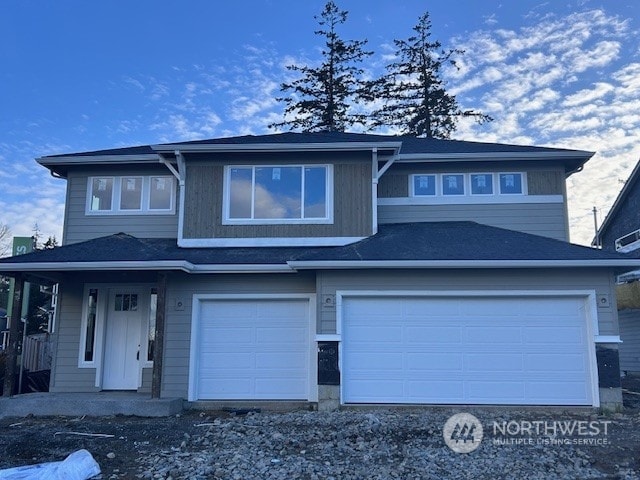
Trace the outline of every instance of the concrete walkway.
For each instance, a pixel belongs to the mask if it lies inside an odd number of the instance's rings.
[[[141,394],[133,392],[99,392],[97,393],[34,393],[18,395],[8,398],[0,397],[0,418],[13,417],[23,417],[28,415],[41,416],[93,416],[132,415],[144,417],[163,417],[177,414],[183,410],[183,400],[178,398],[164,399],[152,399],[149,394]]]

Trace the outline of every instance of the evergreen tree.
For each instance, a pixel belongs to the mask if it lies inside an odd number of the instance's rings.
[[[465,52],[458,49],[443,50],[440,41],[431,41],[431,23],[428,12],[419,17],[419,22],[413,29],[415,34],[404,40],[393,40],[396,47],[396,60],[386,66],[387,74],[377,81],[372,91],[373,97],[384,104],[371,114],[371,127],[398,127],[402,134],[433,138],[449,138],[451,133],[455,130],[457,121],[461,117],[474,117],[480,123],[491,121],[491,117],[472,110],[461,110],[455,96],[446,92],[440,70],[447,64],[456,66],[454,56]]]
[[[281,91],[291,93],[286,97],[276,99],[286,105],[284,112],[285,120],[269,125],[270,128],[288,127],[292,130],[300,130],[304,132],[337,131],[342,132],[352,126],[366,122],[366,115],[352,112],[351,105],[356,104],[366,95],[367,83],[362,79],[363,71],[359,64],[373,52],[365,51],[366,40],[343,40],[336,31],[338,26],[346,21],[348,12],[339,9],[332,0],[327,2],[320,16],[315,17],[321,28],[314,33],[324,38],[325,45],[322,51],[323,61],[318,67],[291,65],[286,67],[289,71],[298,72],[301,76],[290,83],[281,83]]]

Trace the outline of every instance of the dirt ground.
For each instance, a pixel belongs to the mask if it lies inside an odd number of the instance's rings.
[[[206,433],[206,424],[216,418],[231,417],[229,412],[190,412],[167,418],[145,418],[121,416],[109,417],[31,417],[0,420],[0,469],[45,462],[62,460],[72,452],[84,448],[92,454],[101,467],[103,479],[129,478],[140,478],[138,459],[165,451],[178,451],[188,443],[191,449],[189,439]],[[624,412],[612,414],[602,414],[599,418],[612,420],[608,445],[584,446],[585,451],[591,459],[591,464],[604,474],[602,478],[636,478],[634,472],[640,472],[640,395],[632,392],[640,392],[640,377],[625,380],[622,387],[626,389]],[[620,471],[631,472],[623,477]]]

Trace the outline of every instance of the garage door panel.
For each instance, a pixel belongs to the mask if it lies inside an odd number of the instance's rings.
[[[222,321],[226,321],[237,318],[238,316],[247,317],[251,317],[255,316],[257,310],[257,306],[249,302],[240,303],[233,301],[218,300],[214,302],[205,302],[201,303],[201,309],[202,315],[208,317],[214,315]]]
[[[562,373],[569,371],[573,372],[578,375],[584,373],[588,370],[588,365],[585,361],[584,356],[576,354],[570,354],[561,352],[557,353],[551,353],[547,352],[539,354],[527,354],[525,357],[525,369],[529,372],[543,372],[550,375],[560,366],[562,367]]]
[[[405,332],[405,337],[409,343],[439,342],[440,343],[462,343],[462,329],[454,326],[441,326],[431,325],[417,326],[411,325],[406,327]]]
[[[292,365],[304,365],[308,357],[308,352],[279,352],[271,352],[257,353],[255,356],[255,368],[260,369],[270,369],[277,368],[283,370],[289,369]],[[274,353],[278,353],[275,356]]]
[[[465,354],[464,361],[465,371],[470,372],[489,372],[493,374],[501,372],[524,372],[524,362],[523,355],[517,353],[513,354],[499,353],[484,353],[482,354]]]
[[[436,317],[440,316],[447,317],[452,314],[460,314],[460,304],[454,301],[447,299],[432,299],[416,298],[406,299],[398,298],[397,300],[402,309],[403,314],[408,317],[424,318],[425,314],[431,317]],[[376,309],[375,303],[372,307],[372,309]]]
[[[556,400],[558,404],[574,405],[588,393],[583,382],[560,381],[554,382],[541,380],[537,382],[528,382],[527,387],[528,397],[534,400],[541,400],[549,398]]]
[[[251,379],[234,377],[232,378],[218,377],[214,377],[206,380],[202,380],[199,386],[202,391],[209,391],[213,389],[217,390],[217,398],[222,399],[230,399],[237,395],[235,398],[248,398],[253,388],[253,383]]]
[[[255,359],[253,352],[248,351],[244,352],[233,352],[209,353],[201,355],[200,366],[201,373],[213,372],[217,370],[219,365],[226,365],[227,370],[239,370],[251,368],[255,367]]]
[[[526,387],[525,382],[521,381],[509,382],[483,381],[470,380],[466,382],[466,395],[470,402],[481,403],[501,403],[499,404],[512,403],[522,404],[526,403]]]
[[[243,344],[254,337],[254,329],[245,327],[237,327],[239,326],[228,327],[222,326],[218,328],[214,328],[213,326],[207,327],[202,329],[202,335],[209,339],[209,343],[222,345],[229,344]]]
[[[369,326],[363,323],[362,328],[352,334],[352,341],[355,343],[367,343],[374,344],[392,342],[401,342],[403,338],[403,332],[401,327],[394,327],[392,323],[387,326],[379,326],[373,325]]]
[[[587,321],[584,315],[584,300],[577,297],[560,297],[548,298],[519,296],[482,298],[472,297],[391,297],[343,298],[343,352],[342,359],[344,403],[443,403],[592,405],[591,367]]]
[[[355,373],[359,370],[369,371],[370,370],[396,370],[401,371],[403,368],[403,353],[383,353],[375,354],[363,353],[361,354],[355,354],[352,356],[351,367]]]
[[[428,382],[420,381],[407,381],[407,396],[410,400],[406,403],[422,403],[423,399],[427,397],[432,399],[431,403],[455,403],[455,399],[461,398],[464,394],[464,385],[462,381],[453,381],[444,379],[442,380],[433,380]]]
[[[458,353],[434,352],[429,353],[408,353],[406,356],[407,366],[407,370],[412,371],[423,371],[456,372],[462,372],[464,363],[463,354]]]
[[[195,391],[198,399],[243,400],[259,399],[272,400],[308,400],[309,390],[309,320],[310,312],[308,299],[252,299],[226,300],[200,300],[197,371],[195,377]]]
[[[354,398],[353,402],[360,403],[370,402],[372,398],[381,395],[380,390],[380,380],[375,379],[353,379],[349,386],[345,391],[345,395],[348,395]],[[404,389],[404,381],[395,379],[387,379],[385,382],[385,390],[383,396],[386,402],[394,403],[402,400],[405,394]]]
[[[490,345],[503,344],[508,345],[521,344],[522,340],[522,328],[518,326],[513,326],[512,322],[506,322],[502,325],[498,322],[493,321],[490,323],[496,327],[489,329],[478,326],[466,326],[464,336],[465,344],[492,344]]]
[[[256,333],[256,343],[275,344],[284,344],[293,345],[298,344],[303,345],[308,343],[308,331],[306,328],[302,328],[289,325],[275,325],[277,326],[263,327],[257,327],[255,331]]]
[[[575,345],[583,343],[583,329],[578,326],[573,327],[569,326],[561,326],[557,325],[553,327],[553,336],[548,335],[550,327],[527,327],[524,331],[524,341],[527,343],[550,344],[573,344]]]

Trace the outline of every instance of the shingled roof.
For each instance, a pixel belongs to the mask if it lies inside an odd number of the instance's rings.
[[[377,234],[350,245],[337,247],[277,247],[179,248],[175,239],[161,239],[137,238],[122,233],[25,255],[0,259],[0,271],[9,273],[18,271],[113,270],[175,269],[192,273],[212,271],[265,270],[274,266],[278,269],[399,267],[404,268],[459,268],[594,267],[640,268],[640,261],[615,252],[607,252],[544,237],[468,222],[425,222],[417,223],[381,225]]]
[[[286,133],[259,135],[250,135],[168,143],[153,145],[146,145],[44,156],[39,160],[78,157],[122,156],[150,155],[159,152],[172,152],[178,147],[186,151],[191,147],[201,149],[207,146],[219,148],[226,146],[231,147],[265,145],[274,146],[278,145],[341,144],[369,144],[394,142],[400,144],[400,154],[463,154],[496,153],[528,154],[535,153],[566,155],[589,158],[594,153],[577,150],[558,148],[467,141],[418,137],[335,132],[304,133],[288,132]]]

